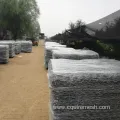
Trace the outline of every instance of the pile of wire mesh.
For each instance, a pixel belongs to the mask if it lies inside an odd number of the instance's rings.
[[[15,56],[15,41],[0,41],[0,45],[8,45],[9,47],[9,57],[12,58]]]
[[[50,59],[52,59],[52,50],[58,50],[56,49],[66,48],[66,45],[62,45],[58,43],[52,42],[47,42],[45,43],[44,54],[44,64],[46,69],[48,69],[48,64]]]
[[[32,52],[32,42],[30,41],[21,41],[21,52],[30,53]]]
[[[53,50],[52,54],[52,58],[55,59],[73,59],[77,60],[86,59],[95,59],[99,58],[99,54],[91,50],[76,50],[74,49],[70,51],[66,49],[61,49],[57,50]]]
[[[120,65],[120,61],[107,59],[91,59],[79,60],[57,59],[51,59],[49,63],[48,72],[48,76],[50,92],[50,115],[52,119],[50,120],[119,120],[120,118]]]
[[[59,43],[55,42],[45,42],[45,44],[43,45],[48,46],[52,46],[61,45]]]
[[[9,46],[7,45],[0,45],[0,63],[3,63],[4,64],[9,62]]]
[[[15,43],[15,54],[20,54],[21,52],[21,42],[17,41]]]

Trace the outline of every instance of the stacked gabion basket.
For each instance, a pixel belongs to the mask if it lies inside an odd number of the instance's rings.
[[[45,48],[44,52],[45,51],[44,55],[45,63],[44,61],[45,67],[47,70],[48,68],[48,64],[51,58],[52,59],[73,59],[77,60],[86,59],[97,59],[99,58],[99,54],[91,50],[76,50],[72,48],[67,48],[66,45],[62,45],[58,43],[52,42],[46,42],[45,44]]]
[[[115,60],[103,59],[76,60],[58,59],[54,59],[49,63],[48,74],[49,83],[50,91],[50,116],[51,120],[120,120],[120,67],[120,62]],[[106,109],[101,109],[100,105],[101,106],[107,106]],[[87,108],[83,106],[88,106],[88,109],[84,109],[82,108]],[[97,106],[91,108],[90,106]]]
[[[30,53],[32,52],[32,42],[30,41],[21,41],[21,52]]]
[[[7,58],[12,58],[16,55],[14,54],[20,54],[21,52],[30,53],[32,52],[32,42],[30,41],[24,41],[26,40],[22,41],[24,40],[19,41],[7,40],[3,40],[5,41],[0,41],[0,63],[6,63],[10,60]]]
[[[7,45],[0,45],[0,63],[5,63],[3,64],[8,63],[9,59],[9,46]]]
[[[20,54],[21,52],[21,42],[17,41],[15,43],[15,54]]]
[[[99,54],[91,50],[74,50],[76,49],[70,50],[72,51],[65,49],[66,50],[59,49],[61,50],[53,50],[52,57],[54,59],[73,59],[77,60],[86,59],[95,59],[99,58]]]
[[[0,41],[0,45],[8,45],[9,47],[9,57],[12,58],[15,56],[15,41]]]
[[[46,42],[45,44],[44,57],[44,63],[46,70],[48,68],[48,64],[50,59],[52,59],[52,50],[56,50],[61,48],[65,48],[67,46],[65,45],[60,45],[59,43],[51,42]]]

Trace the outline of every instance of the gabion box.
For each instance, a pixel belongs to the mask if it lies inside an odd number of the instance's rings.
[[[3,64],[8,63],[9,59],[9,46],[7,45],[0,45],[0,63],[5,63]]]
[[[119,120],[120,118],[120,65],[120,61],[107,59],[92,59],[80,60],[56,59],[52,59],[49,64],[48,75],[50,91],[50,105],[51,110],[54,120],[107,120]],[[93,105],[100,106],[109,106],[109,109],[66,109],[66,107],[67,106],[95,106]],[[58,109],[59,105],[60,106],[64,106],[65,108],[65,109]]]

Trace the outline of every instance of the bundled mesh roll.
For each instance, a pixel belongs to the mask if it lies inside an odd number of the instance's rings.
[[[59,43],[55,42],[45,42],[45,46],[50,46],[61,45]]]
[[[30,53],[32,52],[32,42],[30,41],[21,41],[21,52]]]
[[[62,45],[56,42],[45,42],[45,48],[48,47],[66,47],[66,45]]]
[[[17,41],[15,43],[15,54],[20,54],[21,52],[21,42]]]
[[[53,118],[53,120],[88,120],[110,120],[114,119],[116,120],[120,119],[120,86],[120,61],[115,60],[103,59],[89,59],[83,60],[77,61],[79,60],[58,59],[52,59],[49,64],[48,75],[50,91],[50,110],[52,114]],[[94,104],[97,108],[98,109],[92,108],[94,109],[80,109],[80,106],[94,106]],[[108,108],[104,110],[105,109],[99,109],[99,106],[107,106]],[[60,106],[66,107],[64,109],[60,108]],[[72,108],[70,107],[68,106],[72,106]]]
[[[0,45],[8,45],[9,47],[9,57],[12,58],[15,56],[15,41],[0,41]]]
[[[75,50],[71,51],[63,50],[53,50],[53,51],[52,55],[53,59],[73,59],[77,60],[86,59],[95,59],[99,58],[99,54],[91,50]]]
[[[0,63],[5,63],[3,64],[8,63],[9,59],[9,46],[7,45],[0,45]]]
[[[44,51],[44,63],[46,70],[48,68],[48,64],[50,59],[52,59],[52,50],[63,49],[61,48],[66,48],[66,46],[64,45],[57,44],[59,45],[51,45],[45,46]]]

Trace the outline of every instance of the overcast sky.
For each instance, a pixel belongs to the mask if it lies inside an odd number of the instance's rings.
[[[39,5],[41,14],[39,20],[42,32],[46,33],[44,34],[48,36],[50,36],[49,37],[58,33],[58,32],[62,32],[66,28],[68,28],[68,24],[71,22],[75,22],[80,19],[86,23],[90,23],[114,12],[120,9],[120,0],[37,0],[38,4]]]

